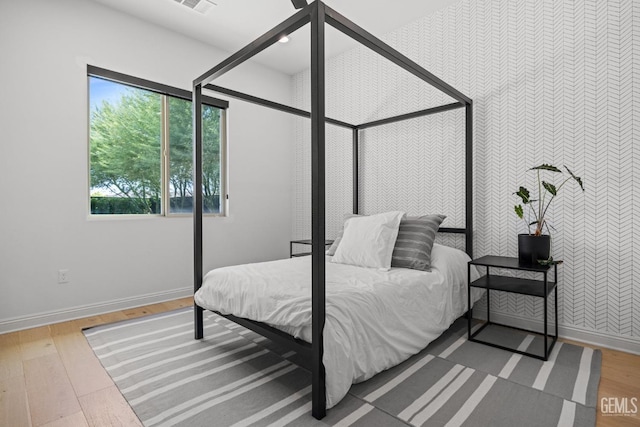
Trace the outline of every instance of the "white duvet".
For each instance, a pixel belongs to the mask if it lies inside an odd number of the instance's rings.
[[[326,393],[327,407],[332,407],[340,401],[348,391],[352,383],[363,381],[382,371],[398,364],[425,347],[449,327],[453,321],[467,310],[467,263],[470,259],[467,254],[459,250],[436,244],[432,252],[432,272],[396,268],[386,271],[333,263],[327,257],[326,270],[326,319],[324,331],[324,363],[326,374]],[[195,302],[203,308],[267,323],[307,342],[311,342],[311,257],[300,257],[290,259],[220,268],[211,271],[205,276],[202,287],[195,295]],[[476,270],[472,269],[473,281],[477,276]],[[481,296],[474,292],[473,301]]]

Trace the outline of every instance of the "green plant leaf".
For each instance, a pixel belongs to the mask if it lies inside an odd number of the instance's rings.
[[[527,204],[531,202],[530,197],[530,193],[528,189],[524,187],[521,186],[518,191],[513,194],[515,194],[521,198],[523,203]]]
[[[523,219],[523,209],[521,205],[516,205],[514,208],[516,215],[521,219]]]
[[[566,169],[573,179],[577,181],[579,185],[583,192],[585,191],[582,180],[581,178],[573,174],[573,172],[565,165],[564,164],[565,169]]]
[[[557,194],[557,190],[555,186],[555,185],[552,184],[544,181],[542,181],[542,184],[545,189],[554,196],[558,195]]]
[[[552,165],[546,164],[542,164],[542,165],[534,167],[528,170],[545,170],[553,172],[559,172],[561,173],[562,171],[556,167]]]

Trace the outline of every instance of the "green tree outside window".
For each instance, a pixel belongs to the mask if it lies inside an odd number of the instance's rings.
[[[193,179],[193,167],[192,102],[90,76],[90,170],[91,214],[162,214],[166,209],[170,213],[192,213]],[[220,108],[203,105],[203,188],[204,202],[203,213],[220,213],[221,181]],[[168,156],[166,191],[163,191],[163,147]],[[166,148],[163,143],[163,129],[167,129]],[[164,96],[167,101],[163,109]]]

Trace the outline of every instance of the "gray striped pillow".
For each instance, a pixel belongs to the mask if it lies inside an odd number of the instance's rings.
[[[427,215],[419,217],[406,217],[400,223],[398,235],[392,255],[391,267],[396,267],[413,269],[425,271],[431,271],[431,253],[436,235],[440,225],[447,216],[439,215]]]

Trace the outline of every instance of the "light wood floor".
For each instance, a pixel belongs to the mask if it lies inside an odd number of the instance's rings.
[[[53,427],[95,426],[140,426],[141,424],[93,353],[82,333],[83,328],[170,310],[192,305],[192,298],[187,298],[173,301],[6,334],[0,336],[0,427],[40,426]],[[599,399],[612,397],[625,398],[640,397],[640,356],[607,349],[603,349],[602,375],[599,390]],[[597,427],[640,426],[640,414],[633,416],[602,416],[598,403]]]

